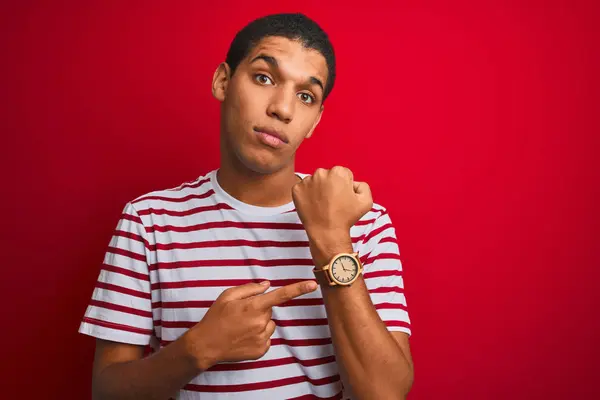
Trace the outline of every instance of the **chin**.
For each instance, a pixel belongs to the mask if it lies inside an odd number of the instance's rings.
[[[265,175],[274,173],[284,168],[287,164],[280,159],[273,157],[271,153],[266,155],[260,154],[246,154],[242,151],[238,151],[236,155],[239,161],[248,169],[256,173]]]

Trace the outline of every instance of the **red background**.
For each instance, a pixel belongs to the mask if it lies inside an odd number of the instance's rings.
[[[303,11],[318,21],[329,32],[338,54],[339,78],[316,134],[299,150],[297,169],[305,173],[339,164],[350,167],[358,179],[370,182],[376,202],[387,206],[396,225],[404,263],[407,296],[413,323],[412,345],[417,371],[411,399],[588,399],[599,398],[598,244],[599,98],[598,14],[589,1],[505,2],[370,2],[347,9],[329,2],[228,2],[94,1],[14,1],[2,5],[2,196],[2,340],[2,398],[89,398],[93,340],[76,332],[90,296],[106,246],[125,202],[151,190],[175,186],[218,166],[218,104],[209,93],[212,76],[236,31],[253,18],[272,12]]]

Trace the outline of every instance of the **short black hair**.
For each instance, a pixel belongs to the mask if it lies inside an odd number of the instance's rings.
[[[324,56],[328,69],[328,75],[324,90],[323,102],[333,89],[336,75],[336,66],[334,50],[328,36],[317,23],[302,13],[283,13],[269,15],[256,19],[248,24],[237,33],[231,44],[226,57],[226,62],[230,67],[232,76],[240,63],[263,38],[276,36],[299,41],[306,48],[316,50]]]

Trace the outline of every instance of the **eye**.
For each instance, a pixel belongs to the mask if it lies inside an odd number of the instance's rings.
[[[307,93],[299,93],[298,96],[303,102],[307,104],[311,104],[314,103],[315,99],[315,98]]]
[[[270,81],[271,85],[273,83],[271,79],[267,76],[263,74],[256,74],[254,78],[257,82],[263,85],[268,85]]]

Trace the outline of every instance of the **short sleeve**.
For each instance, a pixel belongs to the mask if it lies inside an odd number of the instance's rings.
[[[364,279],[372,301],[380,317],[390,331],[401,331],[411,335],[411,324],[408,312],[404,289],[403,269],[395,229],[389,215],[385,209],[381,209],[370,228],[366,233],[359,253],[364,269]]]
[[[125,207],[110,242],[90,301],[84,315],[79,328],[80,333],[107,340],[132,344],[145,345],[149,344],[153,334],[153,325],[151,295],[151,289],[147,259],[147,233],[137,212],[129,202]]]

